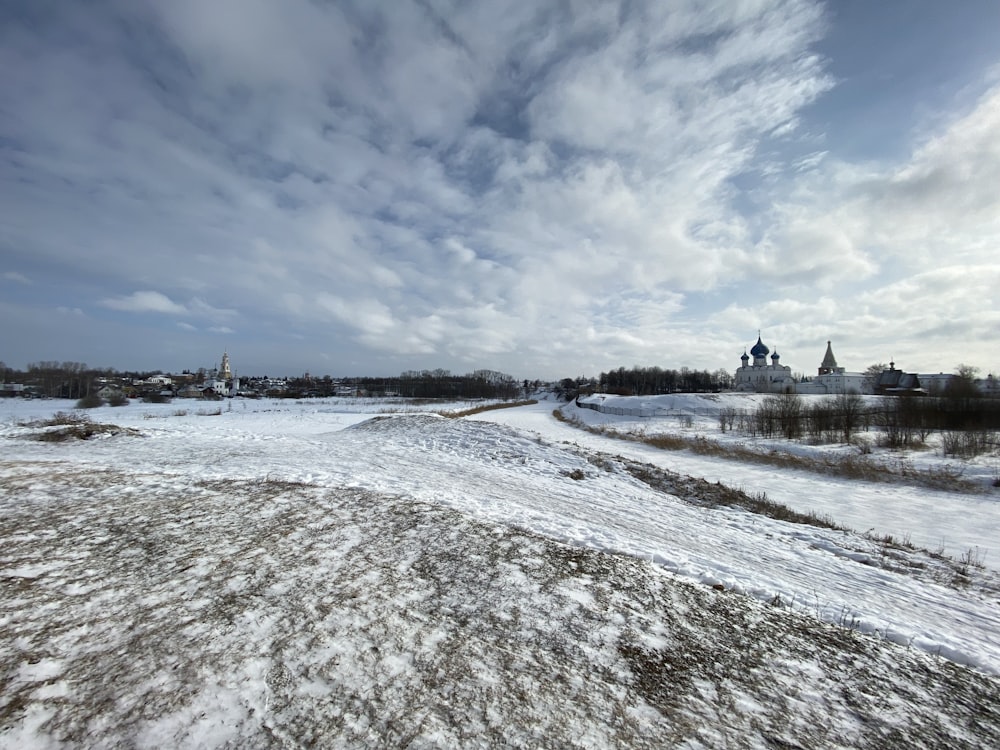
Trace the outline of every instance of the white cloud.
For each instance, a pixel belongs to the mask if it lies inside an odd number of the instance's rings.
[[[188,309],[182,305],[176,303],[160,292],[148,291],[137,291],[124,297],[102,299],[99,304],[110,309],[135,313],[152,312],[173,315],[189,315]]]
[[[2,276],[5,280],[12,281],[20,284],[29,285],[32,283],[26,276],[18,272],[9,271],[3,273]]]
[[[17,163],[5,163],[5,201],[0,210],[15,267],[29,269],[36,289],[79,277],[107,309],[186,317],[181,332],[251,320],[262,341],[297,338],[360,363],[504,365],[530,376],[645,360],[696,366],[721,361],[761,325],[789,343],[831,338],[830,328],[860,337],[878,315],[919,321],[923,335],[943,340],[929,321],[955,302],[943,289],[915,281],[925,313],[908,306],[905,283],[942,265],[983,269],[994,259],[1000,236],[999,88],[957,118],[936,118],[903,161],[846,161],[809,118],[835,81],[813,47],[830,21],[817,3],[768,0],[750,3],[583,2],[568,8],[512,2],[471,3],[442,9],[437,2],[361,5],[181,0],[175,3],[73,12],[49,22],[72,28],[75,45],[53,46],[40,25],[14,24],[0,34],[0,66],[31,71],[30,81],[3,80],[21,153]],[[989,321],[997,303],[985,302],[965,313]],[[120,36],[117,14],[146,35]],[[314,346],[300,346],[304,370]],[[868,299],[883,290],[883,309]]]
[[[325,292],[317,295],[316,302],[318,309],[353,328],[369,341],[377,343],[389,334],[397,324],[389,308],[378,300],[370,298],[358,298],[346,299]],[[390,339],[384,338],[387,344],[391,343]]]
[[[193,298],[187,306],[187,310],[192,314],[200,317],[211,318],[231,318],[237,316],[238,312],[234,309],[226,308],[218,308],[211,305],[199,298]]]

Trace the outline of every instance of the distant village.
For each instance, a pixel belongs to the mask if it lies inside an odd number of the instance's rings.
[[[184,371],[177,374],[154,374],[139,378],[135,374],[93,375],[82,368],[74,368],[72,363],[44,363],[29,367],[30,382],[3,382],[0,386],[0,396],[81,398],[91,394],[112,403],[119,399],[144,399],[152,401],[177,398],[213,400],[237,396],[252,398],[268,396],[280,397],[290,394],[307,397],[360,395],[356,387],[328,376],[313,378],[307,374],[298,378],[240,377],[235,374],[231,366],[229,354],[225,352],[218,367],[212,370]]]
[[[68,362],[43,362],[29,365],[27,373],[18,373],[0,367],[0,397],[89,399],[120,406],[133,398],[153,402],[180,399],[218,400],[236,397],[257,398],[390,397],[438,397],[514,399],[524,394],[525,389],[540,387],[539,381],[517,382],[510,376],[491,370],[478,370],[465,375],[457,375],[445,370],[409,371],[395,377],[334,378],[330,376],[313,376],[308,373],[296,377],[240,376],[233,367],[228,352],[224,352],[219,366],[210,370],[184,371],[178,374],[150,373],[122,373],[93,370],[80,363]]]

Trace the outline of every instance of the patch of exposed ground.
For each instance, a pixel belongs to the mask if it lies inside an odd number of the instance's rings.
[[[140,436],[140,432],[132,428],[126,428],[111,424],[94,422],[86,415],[73,412],[57,412],[52,418],[22,423],[20,433],[15,433],[11,436],[46,442],[63,442],[71,440],[88,440],[96,437],[124,435],[131,436]]]
[[[680,582],[642,561],[562,545],[519,530],[482,523],[446,508],[349,488],[332,489],[275,480],[184,483],[173,476],[26,469],[20,474],[7,465],[0,486],[0,747],[50,741],[70,746],[363,747],[804,747],[1000,747],[1000,680],[736,594]]]

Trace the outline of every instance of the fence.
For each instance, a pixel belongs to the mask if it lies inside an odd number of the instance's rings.
[[[691,420],[697,416],[706,416],[714,418],[718,414],[718,409],[711,407],[678,409],[659,407],[626,407],[606,405],[602,402],[593,401],[583,402],[577,399],[575,403],[578,407],[590,409],[601,413],[618,416],[629,416],[643,418],[668,418],[673,417]]]

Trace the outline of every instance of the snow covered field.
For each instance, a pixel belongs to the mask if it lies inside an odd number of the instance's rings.
[[[852,481],[652,448],[591,434],[555,420],[552,402],[449,420],[429,413],[387,413],[386,403],[254,401],[103,407],[86,413],[93,421],[127,428],[83,440],[39,441],[41,422],[72,403],[0,401],[0,747],[92,746],[265,747],[312,745],[340,747],[621,746],[644,747],[980,747],[1000,744],[1000,597],[998,593],[998,494],[947,493],[904,485]],[[955,556],[976,548],[984,566],[964,566],[914,550],[889,547],[857,534],[774,520],[733,507],[705,508],[705,482],[667,493],[641,478],[638,463],[745,489],[864,531],[901,536]],[[568,406],[583,419],[630,421]]]
[[[1000,570],[1000,490],[991,486],[1000,475],[1000,458],[995,453],[968,460],[942,457],[939,433],[930,433],[926,449],[893,451],[876,449],[868,459],[894,466],[905,465],[915,474],[935,472],[957,475],[962,482],[982,489],[979,493],[942,492],[903,482],[877,483],[856,482],[808,472],[776,471],[772,467],[742,463],[684,452],[670,453],[668,466],[675,471],[767,493],[769,498],[800,511],[817,513],[861,532],[868,530],[881,535],[889,534],[930,550],[940,551],[957,558],[970,552]],[[704,436],[725,445],[751,446],[762,453],[773,450],[807,456],[858,454],[857,448],[845,444],[815,445],[778,439],[748,439],[737,432],[719,433],[717,413],[724,408],[752,412],[764,397],[754,394],[678,394],[643,398],[608,397],[602,400],[610,407],[637,408],[660,416],[649,418],[618,416],[567,406],[564,411],[590,425],[602,425],[619,432],[651,435],[665,433],[689,437]],[[635,454],[648,461],[660,452],[646,450]],[[876,434],[861,432],[859,438],[873,443]],[[825,400],[827,396],[805,396],[803,400]],[[621,443],[616,443],[616,453],[627,449]],[[689,417],[690,427],[680,426]]]

